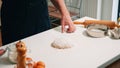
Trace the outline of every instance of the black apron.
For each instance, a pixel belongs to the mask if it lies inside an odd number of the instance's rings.
[[[24,38],[38,33],[46,30],[50,29],[50,26],[48,12],[48,8],[46,0],[3,0],[3,2],[1,10],[1,17],[2,33],[2,41],[3,45],[19,40]]]

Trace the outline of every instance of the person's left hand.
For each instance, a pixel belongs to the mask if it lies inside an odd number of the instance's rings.
[[[73,33],[76,29],[72,21],[70,16],[69,15],[67,16],[62,16],[61,20],[62,32],[66,32],[65,31],[68,33]],[[68,28],[65,27],[68,26]]]
[[[5,50],[4,49],[0,49],[0,56],[2,56],[5,52]]]

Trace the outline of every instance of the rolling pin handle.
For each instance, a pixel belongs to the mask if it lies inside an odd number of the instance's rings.
[[[120,25],[116,24],[115,23],[115,27],[120,28]]]

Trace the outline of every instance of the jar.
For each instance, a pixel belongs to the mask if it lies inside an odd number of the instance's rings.
[[[9,62],[16,63],[17,63],[17,53],[15,44],[11,44],[10,46],[9,44],[8,51],[8,59],[11,61]]]

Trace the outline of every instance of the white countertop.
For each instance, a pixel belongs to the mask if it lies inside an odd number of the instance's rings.
[[[46,68],[103,68],[108,65],[117,60],[120,58],[120,40],[114,40],[108,37],[108,36],[101,38],[92,38],[85,35],[85,31],[86,29],[79,25],[76,25],[77,30],[73,33],[69,34],[65,33],[62,34],[60,31],[60,27],[55,28],[35,35],[21,40],[26,43],[27,46],[31,51],[28,56],[29,56],[34,59],[32,60],[38,61],[42,61],[46,64]],[[74,47],[67,49],[56,49],[52,47],[51,48],[51,43],[57,38],[62,36],[65,36],[72,40],[72,43],[74,43]],[[14,68],[14,64],[12,64],[8,61],[7,56],[7,51],[6,54],[4,56],[0,57],[0,68]],[[78,20],[80,21],[84,19],[89,19],[86,17],[83,18]],[[8,45],[10,45],[9,43]]]

